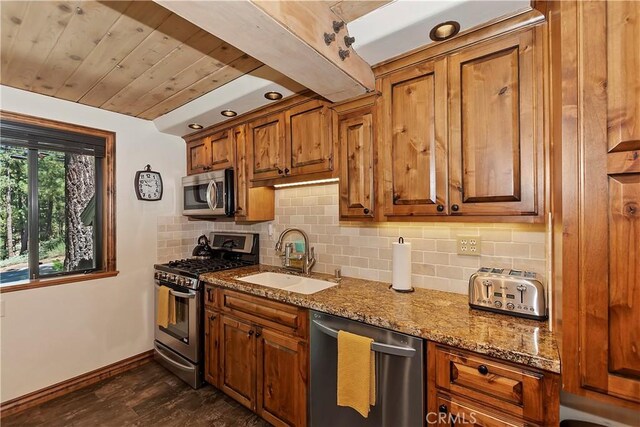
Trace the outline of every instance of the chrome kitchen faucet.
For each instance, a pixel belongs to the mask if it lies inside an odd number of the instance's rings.
[[[276,244],[275,249],[283,259],[283,267],[288,269],[302,271],[304,274],[309,275],[316,261],[313,247],[309,248],[309,239],[307,234],[302,229],[296,228],[288,228],[281,233]],[[292,255],[292,244],[287,244],[285,247],[285,252],[283,255],[282,252],[283,238],[291,232],[297,232],[303,236],[305,248],[304,249],[304,253],[301,259]],[[290,263],[292,259],[301,261],[302,268],[295,267]]]

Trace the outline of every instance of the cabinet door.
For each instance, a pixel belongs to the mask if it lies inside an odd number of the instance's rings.
[[[205,380],[209,383],[219,388],[219,345],[220,317],[219,313],[205,309]]]
[[[249,183],[250,179],[249,162],[247,155],[246,126],[244,125],[238,127],[233,130],[233,144],[236,150],[235,163],[235,174],[236,184],[235,188],[236,200],[236,210],[235,219],[239,222],[247,222],[266,221],[273,220],[275,216],[275,196],[273,187],[262,187],[250,188]]]
[[[193,141],[187,142],[187,171],[188,175],[205,172],[211,169],[211,154],[210,139],[206,137]]]
[[[379,136],[378,155],[382,160],[381,172],[383,177],[385,216],[427,215],[447,214],[446,182],[447,178],[447,110],[446,61],[442,60],[423,63],[395,73],[382,80],[381,114],[379,114],[381,130]]]
[[[640,2],[579,2],[580,16],[584,17],[580,31],[581,51],[590,53],[581,58],[581,77],[579,90],[582,94],[580,146],[579,151],[582,155],[579,199],[581,207],[580,258],[579,306],[572,306],[581,314],[578,346],[580,353],[579,376],[582,387],[640,403],[640,276],[640,82],[637,72],[640,68],[640,54],[637,41],[640,34]]]
[[[540,156],[537,129],[542,129],[541,116],[537,95],[542,74],[542,64],[538,63],[534,50],[534,29],[465,50],[451,57],[449,66],[450,108],[451,123],[450,128],[450,197],[452,214],[489,215],[532,215],[537,213],[537,182],[542,179],[542,166]]]
[[[248,125],[249,129],[248,134],[249,141],[248,148],[248,158],[252,160],[252,181],[278,178],[284,176],[285,144],[285,134],[284,117],[283,112],[255,120]]]
[[[257,344],[257,413],[270,423],[276,426],[305,426],[307,413],[307,383],[308,373],[306,343],[297,339],[265,328],[260,331]]]
[[[210,141],[209,143],[211,154],[211,169],[214,170],[229,168],[233,166],[233,160],[232,131],[230,130],[219,132],[209,137]]]
[[[220,340],[220,388],[227,394],[248,408],[255,410],[256,359],[254,329],[253,325],[226,315],[221,315]]]
[[[285,167],[285,175],[297,175],[329,171],[333,170],[332,122],[332,112],[323,101],[314,100],[292,108],[286,111],[286,143],[287,161]]]
[[[360,218],[372,218],[374,214],[373,203],[374,187],[373,166],[373,116],[370,110],[352,114],[340,118],[339,125],[340,166],[340,215],[341,219]]]

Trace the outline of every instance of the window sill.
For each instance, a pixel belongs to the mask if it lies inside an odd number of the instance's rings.
[[[110,271],[106,272],[96,272],[84,274],[71,275],[46,279],[28,280],[17,282],[13,284],[0,285],[0,293],[5,293],[26,290],[71,283],[114,277],[118,275],[119,271]]]

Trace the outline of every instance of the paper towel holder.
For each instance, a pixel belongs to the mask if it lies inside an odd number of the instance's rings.
[[[416,288],[412,287],[409,289],[397,289],[393,288],[393,284],[391,284],[390,286],[389,284],[389,289],[391,289],[399,293],[411,293],[415,291],[415,289]],[[404,244],[404,239],[403,237],[399,237],[398,242],[400,244]]]

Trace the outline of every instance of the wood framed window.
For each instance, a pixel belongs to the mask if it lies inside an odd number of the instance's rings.
[[[4,111],[0,111],[0,253],[0,292],[8,292],[114,276],[118,273],[116,269],[115,190],[115,133],[107,131]]]

